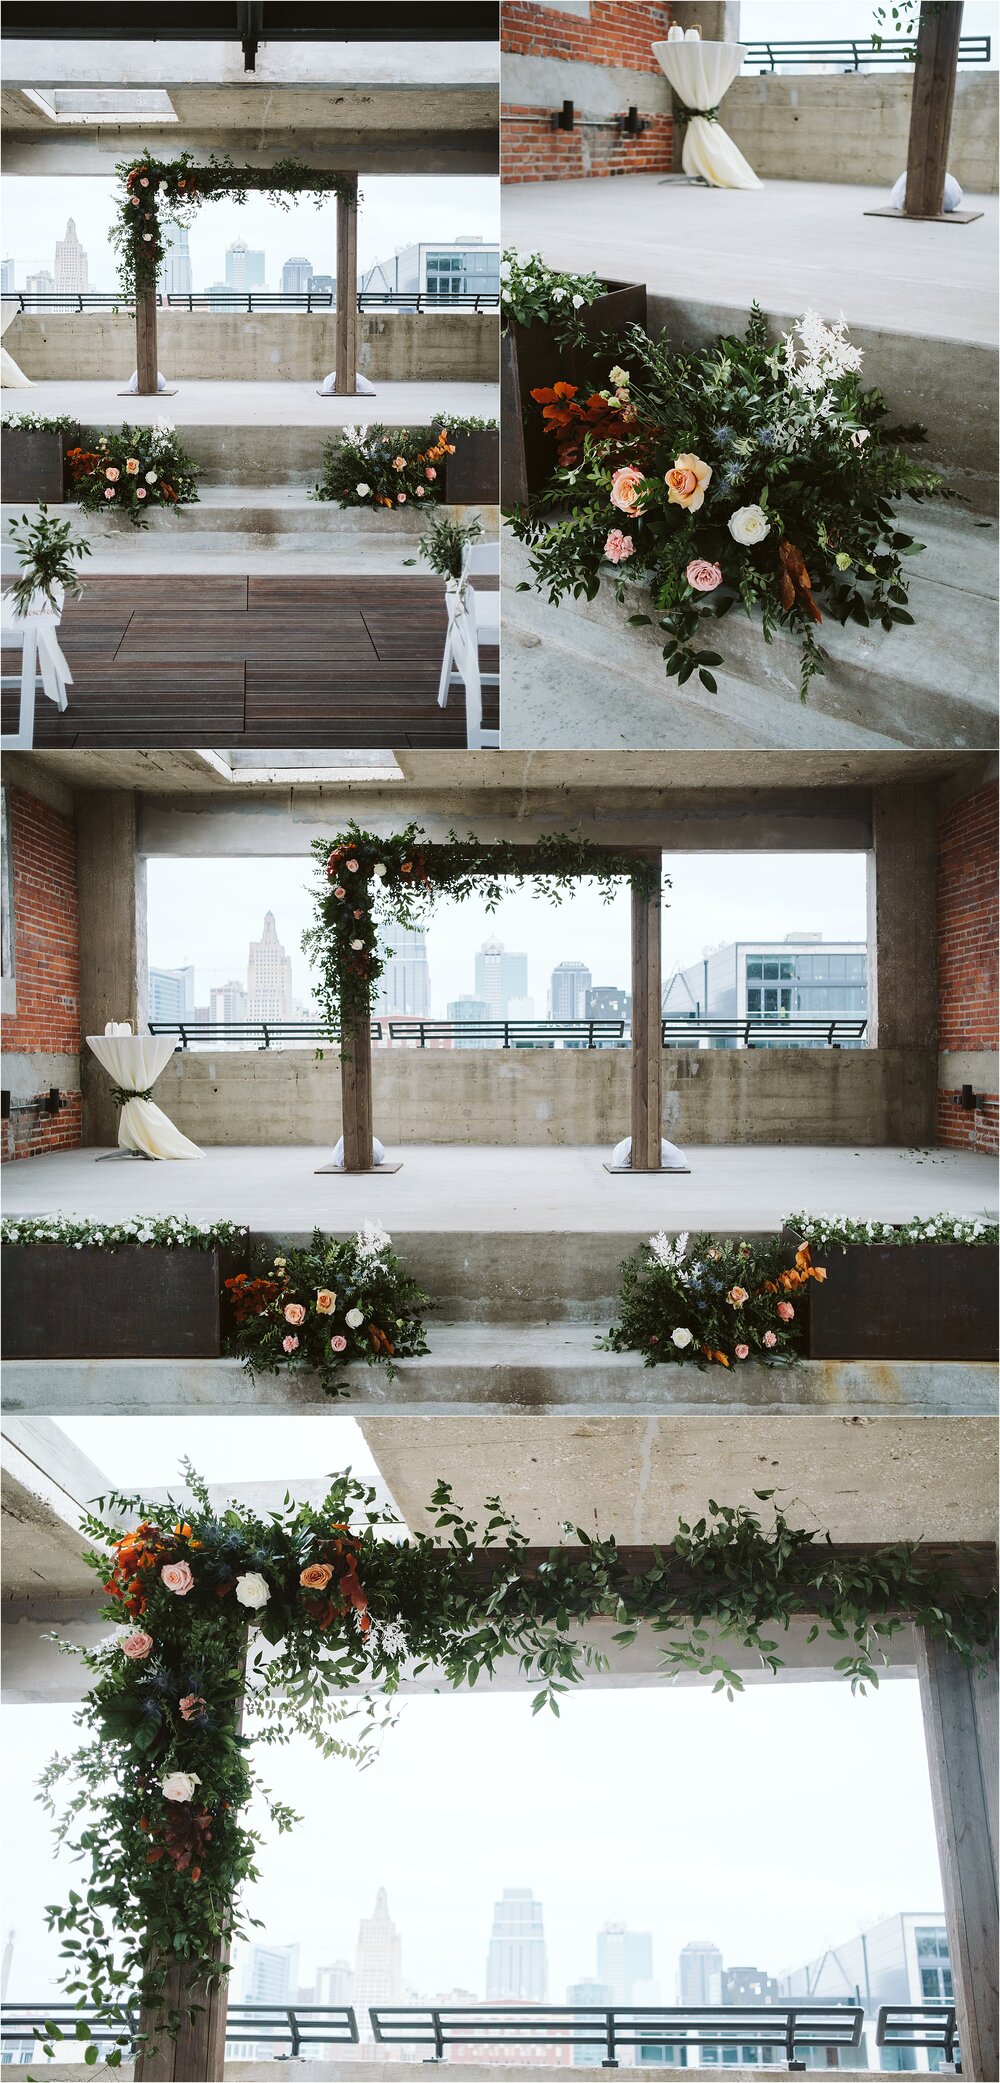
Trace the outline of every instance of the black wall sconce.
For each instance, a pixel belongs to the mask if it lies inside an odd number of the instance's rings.
[[[956,1104],[964,1111],[980,1111],[985,1104],[986,1095],[975,1093],[971,1084],[963,1084],[957,1096]]]
[[[647,120],[640,117],[636,105],[630,105],[626,115],[616,119],[621,133],[631,137],[638,137],[645,133],[649,126]]]
[[[552,113],[550,120],[550,128],[554,131],[558,130],[572,132],[574,128],[574,103],[571,98],[563,101],[561,109]]]
[[[11,1114],[11,1093],[9,1089],[0,1090],[0,1120],[9,1121]]]
[[[58,1087],[52,1087],[41,1101],[41,1109],[48,1116],[58,1115],[63,1109],[65,1103],[62,1093]]]

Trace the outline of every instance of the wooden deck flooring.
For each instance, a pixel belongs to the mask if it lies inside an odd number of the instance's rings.
[[[436,699],[446,625],[442,582],[433,576],[156,576],[87,578],[84,596],[65,609],[59,638],[73,677],[67,710],[61,716],[40,691],[36,701],[35,744],[41,747],[126,746],[461,748],[465,745],[464,702],[459,688],[442,711]],[[3,730],[16,730],[18,695],[13,688],[3,693]],[[497,729],[498,691],[484,690],[484,724]],[[3,673],[19,672],[18,655],[3,653]],[[497,671],[497,654],[483,651],[483,671]]]

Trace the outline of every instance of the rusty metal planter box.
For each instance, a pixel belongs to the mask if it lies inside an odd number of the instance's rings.
[[[532,390],[565,378],[581,387],[606,380],[607,375],[591,344],[607,331],[647,324],[647,293],[645,285],[607,281],[604,294],[580,312],[586,340],[579,346],[561,347],[548,327],[512,325],[501,341],[501,496],[505,508],[523,504],[549,480],[554,466],[554,444],[544,433],[541,414],[530,395]]]
[[[449,504],[497,504],[500,496],[500,466],[499,435],[497,430],[458,431],[454,436],[455,455],[447,459],[445,474],[445,498]]]
[[[2,1282],[2,1354],[11,1359],[217,1358],[221,1352],[220,1327],[221,1251],[136,1245],[114,1249],[46,1244],[6,1245],[0,1255]]]
[[[42,432],[4,428],[0,445],[0,494],[5,503],[54,504],[62,502],[64,494],[64,454],[68,435],[62,433]]]
[[[814,1259],[827,1268],[827,1282],[809,1285],[809,1357],[817,1359],[990,1361],[998,1355],[997,1298],[1000,1255],[996,1246],[920,1243],[831,1246],[814,1251]]]

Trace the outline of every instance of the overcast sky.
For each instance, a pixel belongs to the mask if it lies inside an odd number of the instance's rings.
[[[774,1973],[801,1963],[887,1913],[941,1909],[941,1896],[916,1683],[895,1679],[866,1702],[830,1683],[759,1687],[733,1703],[685,1689],[580,1694],[566,1704],[561,1720],[532,1716],[525,1693],[409,1699],[375,1766],[363,1775],[336,1761],[325,1763],[301,1740],[264,1756],[266,1783],[307,1818],[305,1828],[279,1840],[257,1816],[268,1841],[250,1906],[272,1944],[303,1943],[302,1979],[339,1956],[353,1962],[358,1923],[383,1885],[402,1938],[405,1983],[425,1997],[462,1987],[482,1996],[492,1905],[505,1886],[530,1886],[544,1904],[551,2000],[562,2001],[568,1984],[594,1972],[594,1934],[611,1917],[653,1934],[655,1979],[665,2000],[673,2000],[677,1954],[691,1938],[713,1938],[728,1964],[756,1964]],[[179,1450],[188,1452],[209,1480],[302,1479],[350,1463],[359,1474],[370,1465],[353,1418],[188,1419],[180,1441],[174,1419],[59,1420],[74,1441],[115,1482],[160,1485],[176,1481]],[[7,1709],[3,1785],[6,1839],[5,1929],[17,1931],[10,1995],[21,2000],[55,1993],[56,1945],[43,1931],[42,1908],[75,1882],[68,1863],[57,1878],[48,1826],[31,1793],[43,1759],[74,1742],[70,1707]]]
[[[809,0],[807,12],[800,0],[741,0],[739,33],[742,41],[751,42],[767,38],[782,39],[871,37],[875,27],[875,0]],[[991,68],[997,67],[997,14],[993,0],[966,0],[962,25],[963,35],[988,35],[992,37]],[[889,1],[885,10],[890,19],[882,27],[882,34],[893,36]]]
[[[864,854],[701,855],[665,856],[665,869],[671,880],[664,923],[664,971],[699,960],[708,947],[733,939],[783,936],[791,931],[820,930],[828,940],[866,938],[866,862]],[[150,966],[169,968],[195,964],[197,1004],[208,1003],[208,987],[235,978],[245,983],[249,940],[260,936],[265,910],[273,910],[279,937],[293,960],[294,995],[305,1002],[310,992],[310,972],[300,946],[302,930],[311,922],[311,864],[299,859],[181,860],[156,857],[148,865],[148,945]],[[433,1011],[443,1018],[449,1001],[474,991],[474,953],[487,937],[500,939],[509,950],[529,953],[529,988],[538,1016],[544,1015],[551,971],[560,960],[580,959],[590,967],[594,984],[629,985],[629,899],[623,888],[606,907],[594,885],[583,886],[560,906],[551,906],[515,884],[499,911],[489,916],[479,900],[438,902],[427,933]]]
[[[39,176],[7,178],[2,185],[4,211],[3,254],[15,259],[15,287],[24,288],[26,274],[53,267],[56,238],[62,238],[70,215],[88,255],[89,287],[111,292],[117,285],[116,260],[107,238],[114,215],[117,184],[114,180]],[[486,177],[363,177],[358,240],[359,267],[362,271],[412,242],[478,235],[487,240],[498,238],[499,204],[496,181]],[[280,291],[282,263],[293,255],[312,259],[316,273],[335,273],[335,201],[325,197],[318,208],[308,197],[293,201],[287,211],[252,193],[243,205],[222,197],[202,205],[189,232],[194,288],[225,280],[225,250],[237,237],[266,253],[266,287]]]

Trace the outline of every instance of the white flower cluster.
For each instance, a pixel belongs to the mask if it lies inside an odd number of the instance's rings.
[[[395,1619],[382,1621],[372,1618],[365,1638],[370,1652],[374,1656],[377,1652],[387,1659],[398,1660],[408,1653],[408,1639],[401,1615],[397,1614]],[[361,1615],[355,1614],[355,1622],[361,1632]]]
[[[888,1222],[865,1222],[840,1214],[793,1215],[787,1218],[782,1226],[819,1245],[876,1243],[897,1245],[924,1241],[975,1244],[996,1243],[1000,1234],[997,1222],[939,1213],[900,1224]]]
[[[860,371],[863,352],[848,341],[846,322],[842,316],[836,324],[828,327],[817,313],[809,309],[793,326],[790,332],[783,335],[781,344],[787,380],[795,389],[811,393],[828,392],[843,376]]]
[[[92,1247],[112,1249],[133,1244],[167,1247],[182,1246],[207,1249],[215,1245],[232,1243],[247,1235],[246,1226],[225,1222],[199,1222],[177,1217],[156,1218],[136,1215],[121,1222],[109,1223],[96,1218],[65,1216],[6,1218],[0,1225],[0,1241],[6,1244],[61,1244],[77,1249]]]
[[[529,325],[533,320],[543,322],[565,305],[578,311],[601,294],[602,285],[595,275],[577,276],[555,271],[536,253],[521,252],[509,247],[503,253],[500,265],[501,303],[510,308],[510,315]]]
[[[391,1235],[377,1222],[369,1219],[365,1221],[355,1235],[355,1249],[359,1259],[374,1264],[381,1261],[383,1255],[391,1246]]]
[[[680,1233],[675,1240],[671,1240],[665,1233],[661,1231],[648,1239],[648,1248],[654,1261],[666,1270],[679,1271],[686,1256],[689,1237],[689,1232]]]

